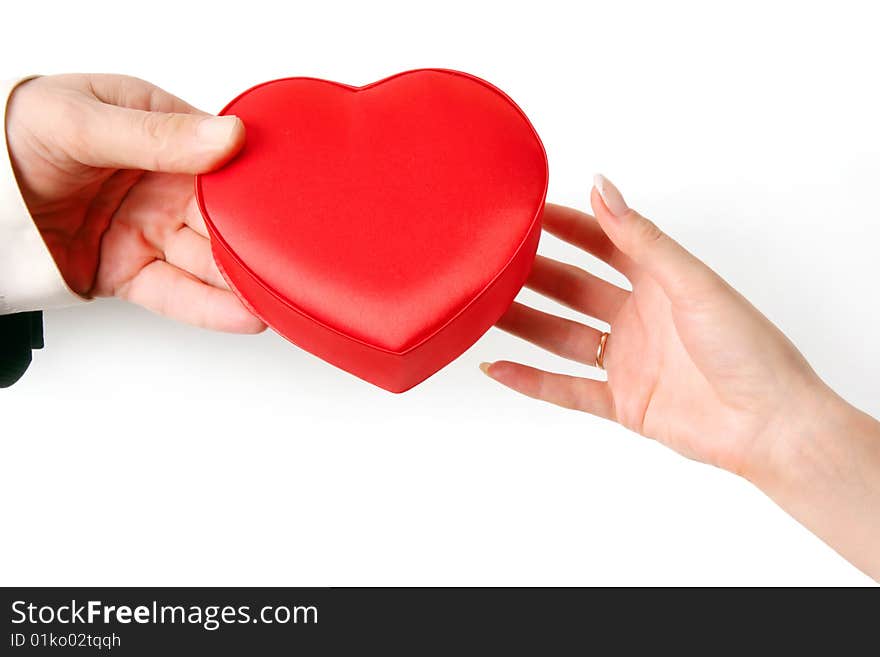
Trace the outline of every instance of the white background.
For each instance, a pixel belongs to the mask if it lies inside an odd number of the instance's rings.
[[[477,363],[507,357],[566,372],[589,372],[493,330],[455,363],[409,393],[396,397],[329,367],[270,332],[254,338],[220,335],[182,326],[121,302],[101,302],[46,314],[46,345],[21,383],[0,394],[0,581],[4,584],[337,585],[800,584],[855,585],[872,583],[741,479],[693,462],[607,422],[518,397],[479,374]],[[454,3],[249,3],[5,2],[1,12],[0,76],[78,71],[127,73],[148,79],[205,109],[217,110],[242,89],[271,78],[306,74],[360,85],[404,69],[433,66],[466,70],[498,84],[525,109],[545,142],[551,168],[550,199],[585,208],[592,172],[602,171],[618,184],[629,201],[716,268],[789,334],[825,379],[855,405],[880,416],[880,307],[878,303],[880,60],[874,4],[674,3]],[[540,250],[609,273],[571,248],[545,237]],[[524,293],[522,298],[548,310],[554,305]]]

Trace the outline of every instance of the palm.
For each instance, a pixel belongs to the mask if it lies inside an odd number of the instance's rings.
[[[67,164],[68,172],[73,168],[75,175],[42,176],[38,199],[32,203],[34,218],[52,254],[72,289],[83,296],[119,296],[160,313],[199,325],[224,330],[250,332],[262,328],[262,324],[245,311],[228,289],[213,261],[205,228],[195,201],[192,175],[81,168]]]
[[[615,346],[624,344],[627,348],[609,348],[606,360],[608,382],[619,422],[628,428],[658,440],[687,456],[701,455],[703,459],[715,463],[726,462],[725,441],[711,441],[716,452],[707,456],[704,443],[707,435],[717,432],[726,415],[726,409],[704,373],[692,357],[678,332],[672,304],[660,286],[649,277],[636,278],[632,292],[611,322]],[[687,321],[682,313],[676,313],[676,319]]]
[[[258,321],[243,310],[237,299],[231,295],[213,261],[204,225],[194,198],[192,175],[123,171],[92,170],[77,171],[77,177],[58,178],[44,177],[40,204],[34,204],[34,217],[56,261],[72,289],[81,295],[116,296],[130,300],[157,312],[203,326],[233,331],[251,331],[262,327]]]
[[[163,259],[178,230],[186,227],[184,219],[191,187],[191,177],[171,174],[146,174],[134,183],[121,201],[110,212],[100,249],[94,289],[95,294],[102,296],[113,295],[127,288],[154,263]]]
[[[97,295],[110,295],[140,299],[147,295],[153,305],[157,304],[168,314],[173,314],[175,304],[199,303],[201,295],[208,295],[226,286],[211,257],[210,244],[194,198],[192,176],[178,174],[146,173],[133,184],[111,214],[101,244],[94,290]]]
[[[205,226],[196,203],[192,176],[184,174],[143,173],[126,188],[131,172],[118,172],[118,185],[97,205],[108,208],[108,218],[98,218],[96,222],[106,221],[106,229],[100,242],[93,291],[96,296],[116,296],[130,300],[162,314],[183,319],[197,325],[232,331],[247,331],[260,326],[256,319],[244,312],[239,302],[229,291],[213,260]]]

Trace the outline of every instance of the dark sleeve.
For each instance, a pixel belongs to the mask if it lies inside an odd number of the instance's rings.
[[[9,387],[22,376],[30,364],[32,357],[32,349],[39,349],[43,347],[43,324],[41,311],[33,311],[0,316],[0,388]]]

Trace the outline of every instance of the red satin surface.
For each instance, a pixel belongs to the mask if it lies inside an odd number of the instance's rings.
[[[440,70],[409,71],[361,88],[307,78],[290,78],[261,84],[237,97],[221,113],[238,115],[247,127],[247,143],[239,156],[221,170],[196,178],[197,196],[212,238],[214,255],[228,281],[253,311],[287,339],[349,372],[397,393],[413,386],[458,356],[497,320],[522,286],[535,254],[547,182],[547,164],[542,144],[524,114],[506,95],[484,81],[462,73]]]

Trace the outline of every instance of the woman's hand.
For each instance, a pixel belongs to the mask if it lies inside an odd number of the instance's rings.
[[[538,256],[527,286],[580,312],[610,324],[603,357],[608,382],[554,374],[504,360],[481,366],[491,378],[525,395],[612,419],[632,430],[659,441],[686,456],[730,470],[754,481],[801,521],[873,576],[880,577],[880,425],[844,402],[822,382],[791,342],[767,319],[713,271],[642,216],[627,207],[621,194],[608,180],[598,175],[590,198],[595,217],[567,208],[548,204],[544,217],[544,230],[591,253],[624,274],[633,287],[631,293],[574,266]],[[590,366],[595,365],[601,332],[584,325],[515,303],[497,326],[554,353]],[[861,513],[851,514],[853,504],[861,505]],[[851,523],[841,522],[848,513]]]
[[[194,198],[193,174],[210,171],[228,161],[244,144],[244,127],[236,117],[216,117],[200,112],[181,100],[142,80],[116,75],[60,75],[33,79],[18,86],[9,99],[6,128],[9,150],[20,189],[31,214],[69,287],[82,296],[118,296],[175,319],[213,329],[245,333],[259,332],[265,325],[247,311],[228,289],[212,259],[206,230]]]
[[[799,352],[778,329],[708,267],[626,205],[616,187],[599,176],[591,199],[596,218],[568,208],[548,204],[544,217],[544,230],[589,252],[623,273],[632,284],[631,293],[576,267],[539,256],[527,284],[530,288],[611,326],[604,357],[608,383],[548,373],[512,363],[496,362],[486,372],[498,381],[528,395],[618,421],[626,427],[665,444],[686,456],[745,475],[751,463],[769,458],[775,447],[779,427],[793,417],[792,406],[811,399],[815,404],[827,390]],[[515,303],[497,326],[564,357],[594,366],[601,331]]]

